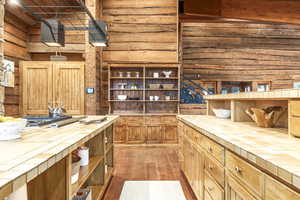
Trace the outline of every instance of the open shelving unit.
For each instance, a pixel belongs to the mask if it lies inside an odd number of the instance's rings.
[[[180,93],[180,65],[176,64],[161,64],[163,65],[153,64],[111,64],[109,67],[109,91],[108,95],[109,103],[109,113],[112,114],[124,115],[133,114],[175,114],[179,113]],[[119,100],[118,95],[126,95],[126,100]],[[172,72],[169,77],[163,72]],[[159,98],[155,100],[155,96]]]
[[[92,193],[92,200],[98,200],[102,199],[104,193],[112,177],[114,164],[113,161],[113,125],[111,125],[100,134],[88,141],[85,146],[89,147],[89,151],[90,155],[89,164],[88,166],[80,167],[79,178],[77,182],[71,185],[71,180],[69,180],[70,187],[69,196],[71,200],[81,188],[89,188]],[[69,156],[69,162],[71,162],[71,153]]]

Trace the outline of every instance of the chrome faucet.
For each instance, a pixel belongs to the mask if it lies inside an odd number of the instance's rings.
[[[64,116],[64,113],[66,113],[66,109],[64,109],[61,105],[60,107],[56,107],[48,106],[49,116],[49,117],[56,118],[62,116]]]

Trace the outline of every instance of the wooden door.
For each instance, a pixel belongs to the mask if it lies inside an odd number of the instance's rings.
[[[52,86],[53,82],[52,77],[52,62],[21,62],[22,78],[22,111],[23,115],[48,115],[48,105],[53,106],[53,99]]]
[[[162,143],[162,129],[160,125],[154,125],[152,126],[147,126],[146,129],[147,135],[147,139],[146,139],[148,144],[158,144]]]
[[[63,106],[66,110],[68,115],[80,115],[84,114],[84,98],[85,94],[84,81],[84,62],[54,62],[53,70],[54,68],[53,77],[54,82],[53,87],[54,102],[56,105],[54,106]]]
[[[178,142],[178,127],[176,126],[172,126],[166,125],[164,126],[163,137],[163,143],[170,144],[177,144]]]
[[[145,142],[146,135],[144,130],[144,126],[143,125],[129,124],[127,126],[127,143],[130,144],[141,144]]]
[[[226,179],[227,179],[226,184],[226,200],[256,200],[256,198],[247,191],[244,187],[246,187],[247,186],[243,186],[239,183],[229,174],[227,174]]]
[[[126,139],[127,135],[126,137],[127,132],[126,127],[125,125],[120,125],[122,126],[115,126],[115,130],[114,134],[115,132],[114,139],[114,143],[119,144],[124,144],[126,143]]]

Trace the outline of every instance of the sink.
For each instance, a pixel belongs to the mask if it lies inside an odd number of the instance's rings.
[[[46,116],[27,116],[23,118],[26,119],[27,119],[28,123],[27,122],[27,127],[40,126],[46,125],[60,121],[72,118],[71,116],[63,116],[55,118],[50,117]]]

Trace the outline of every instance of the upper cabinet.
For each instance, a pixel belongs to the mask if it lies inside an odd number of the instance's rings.
[[[32,61],[28,62],[22,62],[22,100],[22,105],[23,115],[48,115],[48,106],[61,106],[67,110],[67,115],[77,115],[84,114],[84,62],[39,62]]]

